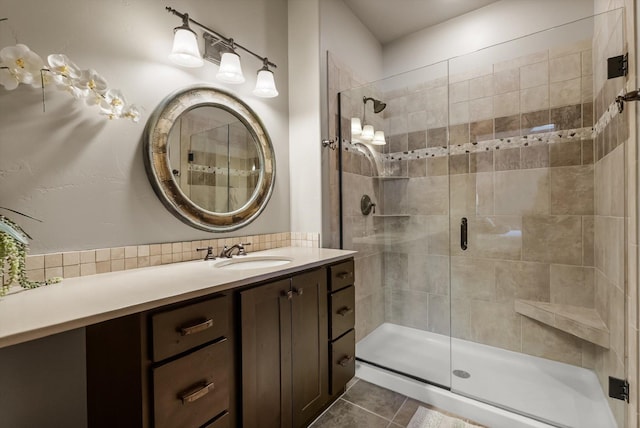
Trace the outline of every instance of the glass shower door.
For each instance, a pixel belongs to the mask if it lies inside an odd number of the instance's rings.
[[[356,307],[357,357],[360,361],[430,383],[449,388],[450,384],[449,219],[449,181],[447,158],[448,87],[446,62],[444,62],[340,93],[342,148],[342,248],[356,250]],[[385,133],[385,145],[377,145],[365,135],[368,126]]]
[[[619,126],[618,131],[592,129],[624,82],[606,81],[605,58],[622,53],[622,12],[614,11],[449,60],[449,108],[451,263],[452,391],[559,426],[578,427],[616,427],[611,408],[619,426],[624,426],[625,409],[605,395],[608,376],[624,377],[624,246],[625,144],[617,136],[628,125],[615,121],[609,126]]]

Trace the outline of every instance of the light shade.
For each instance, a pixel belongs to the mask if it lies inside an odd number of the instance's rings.
[[[353,137],[357,137],[361,135],[362,131],[361,121],[360,118],[351,118],[351,136]]]
[[[371,144],[376,145],[385,145],[386,143],[385,136],[383,131],[375,131],[375,132],[372,142],[371,140]]]
[[[258,71],[255,89],[253,90],[253,94],[257,96],[266,98],[270,98],[278,96],[278,92],[276,88],[275,83],[273,72],[267,69],[263,68]]]
[[[373,140],[374,136],[374,129],[372,125],[365,125],[362,130],[360,137],[363,141],[367,141],[369,142]]]
[[[239,84],[244,83],[245,79],[241,69],[240,58],[238,54],[234,52],[226,52],[222,54],[219,69],[216,78],[222,82],[232,84]]]
[[[175,28],[173,46],[169,59],[176,64],[187,67],[203,67],[204,62],[199,50],[196,34],[188,28],[182,27]]]

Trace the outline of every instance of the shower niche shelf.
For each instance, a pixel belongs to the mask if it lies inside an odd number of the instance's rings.
[[[560,330],[607,349],[610,347],[610,332],[605,323],[595,309],[543,302],[519,299],[515,301],[515,311],[520,314]]]
[[[411,216],[408,214],[374,214],[373,217],[376,218],[407,218]]]
[[[372,178],[374,179],[386,181],[384,180],[407,180],[410,178],[407,176],[373,176]]]

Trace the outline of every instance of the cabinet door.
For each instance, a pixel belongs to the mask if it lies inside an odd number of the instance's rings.
[[[291,356],[292,366],[293,428],[306,426],[326,404],[329,398],[328,393],[328,333],[327,310],[327,292],[326,269],[320,269],[292,277],[292,314],[291,327],[292,341]]]
[[[241,300],[242,385],[242,426],[249,428],[291,428],[291,358],[290,354],[291,344],[291,309],[290,280],[286,279],[240,292]]]

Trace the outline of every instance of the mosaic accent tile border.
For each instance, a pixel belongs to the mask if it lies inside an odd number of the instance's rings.
[[[605,132],[607,127],[619,114],[617,103],[613,101],[598,120],[594,127],[586,127],[541,133],[530,134],[522,136],[507,137],[488,140],[448,146],[431,147],[394,153],[379,153],[374,151],[374,162],[378,163],[396,161],[443,157],[454,155],[483,152],[504,149],[529,147],[554,144],[580,140],[594,140]],[[361,148],[362,143],[343,140],[343,150],[363,154],[371,160],[372,153]],[[618,95],[623,95],[625,91],[621,91]]]
[[[594,138],[604,132],[606,128],[611,122],[619,114],[618,106],[614,99],[603,113],[594,126]],[[622,96],[626,93],[622,89],[617,96]]]
[[[78,251],[62,252],[27,256],[26,267],[28,278],[34,281],[42,281],[46,278],[57,277],[70,278],[139,268],[202,259],[205,253],[196,249],[212,246],[214,254],[218,254],[225,245],[230,246],[239,242],[252,244],[246,248],[249,254],[256,251],[292,246],[297,247],[320,247],[319,233],[291,232],[278,233],[217,239],[139,245]],[[9,289],[9,294],[23,289],[15,284]]]
[[[510,148],[519,148],[531,146],[561,143],[576,140],[592,139],[592,127],[580,128],[553,132],[530,134],[529,135],[495,139],[464,144],[446,147],[436,147],[381,155],[384,161],[396,160],[419,159],[431,157],[438,157],[469,153],[473,153]]]

